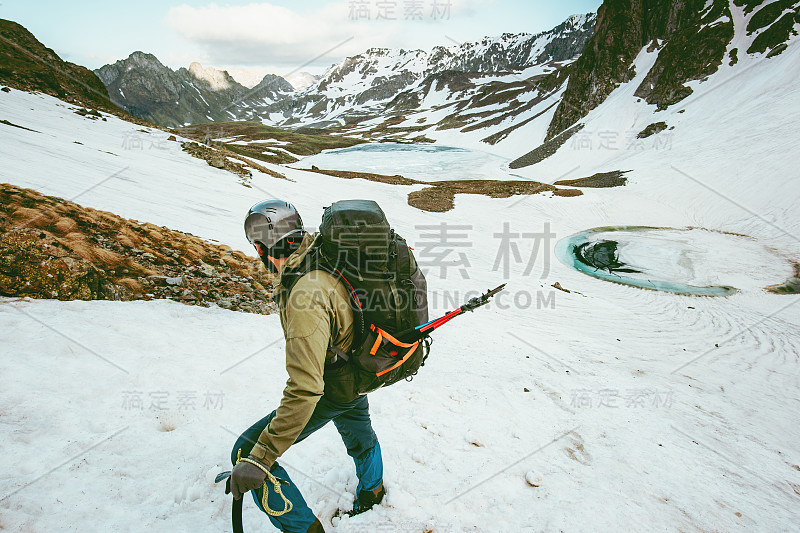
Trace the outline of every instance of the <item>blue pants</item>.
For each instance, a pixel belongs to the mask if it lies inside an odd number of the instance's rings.
[[[323,397],[319,401],[309,421],[295,442],[300,442],[332,420],[345,444],[348,453],[354,460],[359,483],[356,496],[362,491],[374,490],[381,485],[383,476],[383,466],[380,447],[370,422],[367,397],[364,395],[351,402],[344,404],[333,403]],[[314,522],[316,518],[287,472],[276,462],[271,469],[273,475],[290,483],[281,487],[284,496],[292,502],[293,507],[291,511],[279,517],[268,516],[273,525],[284,532],[305,533]],[[231,462],[235,464],[239,449],[242,457],[247,457],[264,429],[274,417],[277,412],[273,411],[248,429],[238,438],[231,454]],[[268,482],[268,492],[267,500],[270,508],[274,510],[284,510],[284,503]],[[256,503],[262,511],[263,486],[251,492]]]

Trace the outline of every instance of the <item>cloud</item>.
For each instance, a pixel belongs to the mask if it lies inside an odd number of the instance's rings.
[[[392,1],[362,0],[361,4],[367,7],[370,17],[357,19],[353,7],[357,2],[352,1],[331,3],[314,10],[305,10],[301,7],[289,8],[268,3],[254,3],[238,6],[210,4],[199,8],[183,4],[169,9],[165,22],[183,38],[203,50],[203,55],[214,64],[259,65],[272,65],[291,70],[314,60],[310,66],[328,66],[346,56],[360,53],[371,47],[425,48],[429,43],[424,34],[434,27],[432,14],[434,1],[441,6],[450,5],[447,19],[439,22],[450,22],[455,19],[475,17],[478,8],[491,0],[417,0],[416,5],[422,7],[422,20],[406,20],[406,8],[412,4],[412,0],[396,0]],[[378,17],[381,6],[394,6],[393,11],[383,11],[384,17]],[[444,28],[439,24],[437,29],[444,33]]]
[[[376,28],[367,21],[349,20],[349,8],[347,3],[330,4],[316,11],[301,12],[267,3],[254,3],[242,6],[218,6],[213,4],[197,8],[186,5],[170,8],[166,21],[180,36],[201,47],[212,62],[223,64],[262,65],[267,64],[287,67],[299,66],[313,59],[334,47],[341,45],[326,58],[320,58],[317,63],[332,63],[335,59],[362,52],[363,40],[374,36]],[[362,41],[357,45],[352,41]]]

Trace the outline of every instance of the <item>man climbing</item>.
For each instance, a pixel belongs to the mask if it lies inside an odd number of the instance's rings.
[[[337,354],[346,353],[353,339],[353,317],[348,290],[341,281],[323,270],[308,269],[304,262],[316,237],[304,231],[301,217],[290,203],[271,199],[251,207],[245,222],[245,233],[266,267],[279,276],[273,299],[278,303],[286,345],[286,368],[289,376],[279,407],[246,430],[237,440],[231,456],[234,465],[229,486],[237,500],[250,490],[259,507],[282,532],[324,532],[323,528],[284,469],[276,461],[293,444],[302,440],[332,420],[354,462],[359,482],[352,515],[366,511],[382,501],[385,494],[380,446],[371,425],[366,395],[358,395],[354,390],[353,380],[345,361],[337,361]]]

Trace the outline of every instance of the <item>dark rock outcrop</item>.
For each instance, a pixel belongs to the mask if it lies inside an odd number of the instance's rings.
[[[724,58],[727,47],[734,35],[733,21],[727,0],[715,0],[708,10],[702,12],[696,17],[685,21],[674,28],[665,28],[664,37],[652,37],[656,39],[666,39],[666,43],[660,51],[656,61],[634,94],[645,99],[648,103],[656,105],[658,109],[664,109],[688,96],[693,91],[686,85],[687,81],[703,79],[717,71]]]
[[[563,180],[555,181],[554,185],[588,188],[607,188],[623,186],[627,183],[627,179],[624,175],[627,171],[618,171],[613,171],[593,174],[592,176],[570,180]]]
[[[532,165],[542,161],[553,154],[576,133],[583,128],[583,124],[577,124],[548,140],[533,150],[509,163],[509,168],[516,169]]]
[[[727,0],[715,0],[707,9],[705,0],[606,0],[598,11],[597,26],[583,53],[570,69],[570,78],[562,101],[559,105],[548,129],[547,137],[552,138],[579,120],[603,101],[620,84],[630,81],[636,75],[633,62],[643,47],[650,44],[652,51],[660,47],[659,57],[637,90],[637,95],[662,108],[681,100],[692,92],[685,84],[689,80],[702,79],[715,72],[721,63],[727,46],[733,36],[733,24]]]
[[[766,4],[754,13],[749,22],[747,28],[748,35],[760,31],[748,49],[747,53],[763,53],[769,49],[768,58],[778,54],[786,48],[786,41],[793,35],[797,34],[794,28],[795,24],[800,22],[800,3],[795,0],[779,0]]]
[[[667,129],[667,124],[661,120],[660,122],[652,123],[647,126],[647,127],[637,134],[637,138],[646,138],[658,133]]]

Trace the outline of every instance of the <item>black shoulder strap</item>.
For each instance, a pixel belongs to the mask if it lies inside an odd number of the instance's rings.
[[[414,296],[414,284],[411,279],[412,273],[412,262],[410,250],[405,239],[395,233],[393,245],[397,253],[396,262],[397,281],[399,286],[398,289],[405,292],[404,298],[407,306],[411,306],[416,307],[416,302]],[[413,310],[411,308],[403,310],[408,312],[401,313],[398,317],[398,329],[401,330],[417,325],[408,320],[409,313]],[[400,317],[404,318],[400,324]]]
[[[332,267],[324,260],[319,247],[309,252],[300,266],[290,272],[284,272],[281,276],[281,283],[286,289],[286,300],[287,302],[291,291],[295,284],[305,275],[314,270],[321,270],[330,274],[343,283],[349,295],[350,303],[353,314],[353,340],[351,344],[351,352],[363,342],[365,330],[365,320],[361,301],[352,285],[339,269]]]
[[[320,269],[324,270],[340,280],[345,286],[349,295],[351,308],[353,312],[353,339],[350,346],[350,352],[353,352],[356,348],[360,346],[364,339],[365,331],[365,325],[364,312],[361,301],[352,285],[342,273],[339,269],[329,267],[324,261],[320,263]]]
[[[404,280],[408,279],[412,276],[410,253],[406,240],[397,234],[393,234],[396,243],[397,257],[397,267],[398,277]]]

